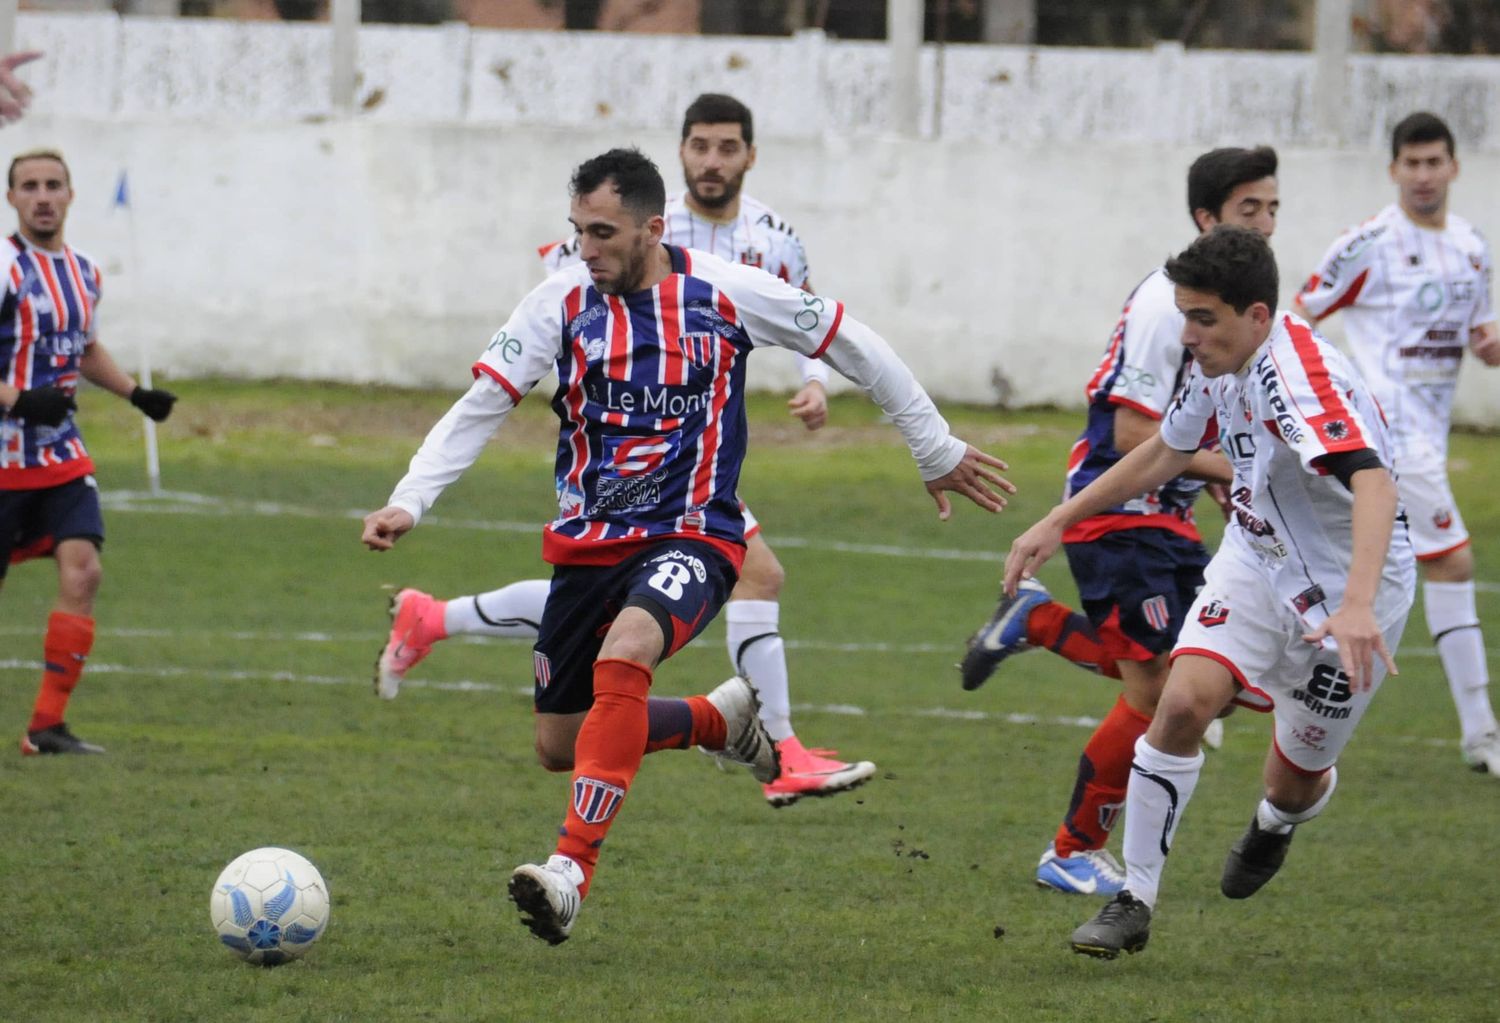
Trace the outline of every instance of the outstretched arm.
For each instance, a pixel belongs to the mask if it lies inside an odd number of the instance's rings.
[[[886,414],[901,433],[918,464],[923,479],[938,508],[940,518],[946,520],[952,512],[945,493],[958,493],[986,510],[996,512],[1005,507],[1005,494],[1015,493],[1015,487],[993,470],[1008,468],[1004,462],[972,447],[951,433],[948,424],[909,369],[875,331],[844,314],[836,335],[829,342],[824,357],[833,369],[862,388]]]
[[[408,471],[394,489],[386,507],[365,516],[361,541],[373,551],[389,550],[400,537],[413,528],[446,488],[460,477],[474,461],[514,407],[512,396],[490,376],[480,374],[466,392],[432,428],[411,460]]]
[[[1006,560],[1003,587],[1013,597],[1021,578],[1030,578],[1056,551],[1067,528],[1105,510],[1148,491],[1181,474],[1194,458],[1194,453],[1174,450],[1157,434],[1141,442],[1091,484],[1058,506],[1014,541]]]

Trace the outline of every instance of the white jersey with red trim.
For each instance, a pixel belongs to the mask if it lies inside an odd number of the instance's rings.
[[[1328,455],[1372,449],[1387,467],[1393,465],[1389,439],[1378,405],[1347,359],[1301,319],[1289,313],[1278,313],[1270,335],[1241,372],[1207,379],[1195,363],[1161,426],[1162,441],[1178,451],[1195,451],[1206,427],[1216,421],[1222,449],[1233,466],[1232,498],[1234,509],[1220,553],[1251,558],[1267,571],[1277,594],[1314,628],[1341,606],[1352,557],[1352,493],[1320,463]],[[1399,514],[1385,561],[1377,609],[1410,602],[1415,583],[1414,561],[1403,514]]]
[[[728,262],[755,266],[804,291],[811,291],[810,272],[804,247],[796,233],[774,210],[749,195],[741,194],[738,215],[727,224],[712,222],[694,213],[686,202],[686,192],[678,192],[667,197],[664,213],[665,223],[663,243],[711,253]],[[573,237],[540,247],[537,252],[548,274],[578,262],[578,239]],[[816,380],[827,385],[828,369],[817,361],[803,360],[801,368],[804,380]]]
[[[95,339],[95,309],[101,294],[101,274],[95,262],[67,245],[57,252],[31,246],[18,232],[0,243],[0,274],[5,275],[0,290],[0,378],[20,391],[55,386],[71,394],[77,390],[81,358]],[[0,414],[0,490],[22,490],[52,487],[93,473],[94,467],[72,413],[55,428]]]
[[[1317,320],[1344,309],[1345,331],[1356,363],[1389,420],[1398,455],[1423,447],[1445,453],[1457,376],[1472,328],[1495,319],[1491,301],[1492,258],[1485,239],[1470,223],[1451,213],[1443,230],[1432,230],[1413,223],[1395,203],[1338,237],[1300,292],[1297,300]]]
[[[966,452],[915,378],[878,335],[844,314],[842,303],[798,290],[765,273],[700,252],[667,246],[673,272],[652,288],[621,295],[601,295],[580,263],[557,272],[525,298],[473,367],[477,383],[430,432],[389,502],[418,518],[474,460],[513,406],[552,370],[560,381],[551,404],[561,420],[555,478],[560,514],[544,530],[543,556],[554,564],[612,564],[644,545],[669,538],[693,538],[712,544],[738,565],[743,558],[744,520],[735,494],[747,438],[743,399],[746,355],[767,344],[822,358],[869,393],[904,436],[926,480],[950,473]]]

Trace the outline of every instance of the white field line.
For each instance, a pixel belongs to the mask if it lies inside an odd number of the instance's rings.
[[[372,616],[377,625],[367,632],[343,633],[312,631],[286,633],[248,630],[180,630],[153,628],[96,628],[96,636],[131,639],[166,639],[205,638],[221,641],[239,641],[263,644],[280,643],[345,643],[367,645],[376,650],[384,633],[379,620]],[[856,654],[878,653],[961,656],[957,644],[860,642],[784,639],[785,648],[791,650]],[[530,639],[466,635],[451,637],[448,641],[467,645],[508,644],[531,644]],[[1396,654],[1402,658],[1434,658],[1438,656],[1434,647],[1400,647]],[[41,638],[35,627],[0,626],[0,637],[35,637],[39,642]],[[712,640],[721,631],[712,626],[698,638]],[[1486,649],[1489,656],[1500,657],[1500,650]]]
[[[349,520],[361,520],[370,509],[337,511],[265,501],[248,501],[182,492],[166,492],[156,495],[140,491],[116,491],[103,493],[102,504],[110,512],[230,516],[234,515]],[[838,553],[950,561],[1003,563],[1004,555],[1001,551],[851,543],[840,541],[776,535],[775,545],[782,548],[813,549]],[[422,521],[425,526],[454,529],[539,535],[543,524],[490,520],[449,519],[440,515],[426,515]],[[1489,593],[1500,592],[1500,582],[1478,581],[1475,589]]]
[[[97,675],[147,676],[154,678],[190,677],[225,682],[264,681],[314,685],[367,688],[372,684],[369,677],[315,675],[284,671],[207,669],[165,665],[142,666],[93,662],[88,665],[87,673]],[[1048,725],[1093,730],[1101,720],[1087,716],[1064,716],[951,708],[939,706],[906,711],[874,712],[883,717],[911,716],[973,722],[991,722],[1021,726]],[[429,689],[446,692],[503,693],[524,697],[532,696],[532,687],[500,684],[473,680],[437,681],[410,679],[403,683],[403,689]],[[850,704],[792,704],[795,713],[866,717],[873,713],[866,708]],[[1457,747],[1458,741],[1416,736],[1398,736],[1393,740],[1400,744],[1442,748]],[[16,659],[0,659],[0,670],[39,672],[44,665],[39,661]]]

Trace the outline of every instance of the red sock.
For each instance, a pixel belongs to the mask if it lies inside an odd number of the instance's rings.
[[[576,739],[571,801],[555,852],[576,861],[585,875],[579,897],[587,893],[605,836],[640,765],[649,735],[648,695],[652,677],[651,669],[639,663],[618,659],[602,659],[594,662],[594,703],[585,718]]]
[[[664,749],[684,749],[699,745],[711,750],[723,749],[727,737],[727,726],[720,712],[703,695],[684,699],[652,698],[648,701],[648,733],[645,752],[649,754]]]
[[[1034,647],[1041,647],[1051,650],[1077,665],[1110,678],[1120,678],[1114,649],[1107,636],[1096,630],[1086,617],[1055,601],[1050,601],[1031,610],[1027,622],[1027,642]]]
[[[62,723],[69,698],[79,679],[94,639],[94,622],[92,618],[60,612],[51,612],[44,641],[44,670],[28,731],[37,731]]]
[[[1122,695],[1090,738],[1080,759],[1076,784],[1067,813],[1055,837],[1055,848],[1058,856],[1067,856],[1079,851],[1103,848],[1123,806],[1136,742],[1148,729],[1151,718],[1130,707]]]

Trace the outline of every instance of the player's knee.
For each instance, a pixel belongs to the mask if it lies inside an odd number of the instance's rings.
[[[91,602],[97,593],[102,581],[102,565],[97,557],[72,559],[59,564],[59,579],[60,595],[64,600],[79,603]]]
[[[762,542],[750,548],[731,599],[777,600],[785,582],[785,571],[770,549]]]
[[[535,750],[540,764],[544,770],[555,773],[571,772],[574,765],[572,749],[562,749],[550,744],[544,739],[539,737],[535,744]]]
[[[1157,701],[1148,735],[1148,742],[1164,752],[1195,751],[1217,709],[1193,698],[1193,694],[1175,693],[1168,691]]]
[[[1423,563],[1423,570],[1425,579],[1432,582],[1455,583],[1470,582],[1474,577],[1474,560],[1471,546],[1467,544],[1440,557]]]

